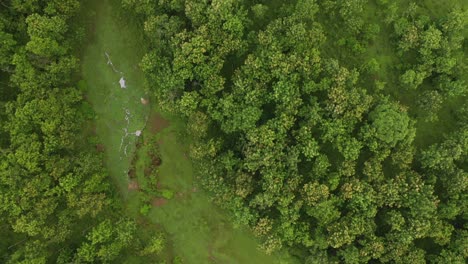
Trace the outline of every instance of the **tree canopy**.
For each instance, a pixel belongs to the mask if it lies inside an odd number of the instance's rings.
[[[151,49],[141,62],[151,91],[165,110],[186,117],[188,134],[193,138],[190,154],[199,171],[199,177],[218,203],[231,211],[236,222],[247,224],[263,242],[263,249],[270,252],[286,247],[305,263],[427,263],[443,263],[448,259],[453,263],[463,263],[468,256],[460,243],[466,235],[466,122],[466,78],[465,43],[467,20],[466,6],[460,1],[451,1],[444,7],[429,0],[416,3],[404,1],[321,1],[309,0],[287,1],[186,1],[153,2],[121,1],[145,21],[144,26]],[[433,136],[428,136],[432,130],[439,131]]]
[[[281,1],[247,0],[188,0],[154,1],[116,0],[137,20],[149,47],[139,66],[145,73],[147,89],[161,109],[185,120],[190,156],[198,174],[198,179],[218,204],[230,212],[236,224],[248,226],[261,242],[261,249],[270,254],[285,249],[302,263],[465,263],[468,256],[468,153],[468,86],[467,61],[468,7],[466,1],[308,0]],[[142,257],[161,253],[166,240],[161,233],[147,235],[149,243],[142,243],[135,221],[124,216],[92,137],[83,131],[95,115],[86,111],[85,95],[78,87],[80,63],[79,59],[85,23],[79,19],[84,0],[0,0],[0,237],[0,263],[117,263],[123,251],[131,249]]]

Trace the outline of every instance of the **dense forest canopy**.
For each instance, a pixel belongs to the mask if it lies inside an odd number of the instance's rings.
[[[136,222],[123,216],[118,201],[114,197],[106,171],[102,164],[102,158],[94,147],[92,133],[83,133],[90,125],[93,114],[84,98],[83,91],[78,88],[79,58],[79,47],[84,39],[84,24],[77,19],[82,4],[76,0],[29,1],[16,0],[12,1],[0,1],[0,216],[0,263],[108,263],[118,258],[122,251],[132,245],[137,250],[146,246],[135,235]]]
[[[250,225],[253,231],[263,242],[263,249],[270,253],[285,246],[308,263],[364,263],[368,262],[423,263],[464,263],[467,256],[467,151],[468,147],[466,42],[468,15],[464,1],[392,1],[378,0],[327,1],[313,0],[284,1],[238,0],[188,1],[179,0],[158,2],[123,0],[124,4],[136,12],[144,21],[144,29],[153,46],[141,63],[151,90],[166,110],[186,117],[189,134],[193,137],[190,154],[198,166],[200,178],[219,204],[231,210],[237,222]]]
[[[262,243],[262,249],[270,254],[284,248],[305,263],[464,263],[468,256],[468,71],[467,62],[468,6],[465,1],[309,0],[282,1],[246,0],[168,0],[151,1],[121,0],[123,7],[140,21],[150,47],[140,64],[145,73],[148,89],[163,110],[185,118],[190,142],[190,156],[198,171],[200,180],[216,202],[231,212],[236,224],[247,224]],[[86,32],[79,13],[85,0],[0,0],[0,263],[111,263],[117,261],[121,252],[130,248],[142,255],[160,251],[162,238],[158,234],[147,244],[136,237],[136,222],[124,217],[90,133],[84,133],[94,116],[78,87],[80,46],[84,43]]]

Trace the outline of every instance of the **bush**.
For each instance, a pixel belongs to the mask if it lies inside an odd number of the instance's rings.
[[[168,200],[173,198],[174,194],[172,190],[165,189],[161,191],[161,196],[166,199],[168,199]]]
[[[147,204],[144,204],[140,209],[140,213],[145,216],[147,216],[148,215],[151,208],[151,205]]]

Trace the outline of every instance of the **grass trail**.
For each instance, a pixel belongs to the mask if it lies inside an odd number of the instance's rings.
[[[234,229],[226,213],[211,202],[208,195],[197,187],[191,163],[186,157],[185,152],[187,147],[178,141],[177,136],[183,128],[183,123],[168,117],[168,125],[165,129],[159,124],[150,124],[164,121],[149,119],[149,126],[161,126],[155,130],[144,126],[153,106],[141,104],[140,98],[147,98],[144,92],[144,78],[137,66],[144,52],[141,38],[134,24],[117,18],[119,11],[112,1],[91,1],[87,11],[93,14],[92,33],[89,44],[85,49],[82,59],[84,82],[87,88],[87,96],[97,115],[96,122],[96,133],[105,150],[106,164],[121,195],[124,205],[130,217],[141,218],[138,211],[142,205],[138,191],[128,189],[129,179],[127,174],[135,149],[136,135],[129,134],[144,128],[142,138],[157,130],[161,152],[162,162],[159,182],[161,186],[174,192],[174,197],[162,206],[153,207],[144,221],[152,225],[139,225],[140,232],[144,233],[144,228],[161,228],[167,233],[170,245],[164,254],[171,264],[172,256],[181,256],[185,263],[274,263],[280,256],[268,256],[257,250],[258,244],[249,232],[241,228]],[[127,263],[145,263],[130,252],[122,262]],[[121,89],[119,81],[122,77],[126,80],[127,89]],[[137,174],[137,179],[143,177],[142,168]]]
[[[96,132],[105,149],[106,162],[112,176],[120,191],[124,194],[127,187],[127,173],[129,162],[135,147],[136,131],[143,129],[150,109],[148,105],[143,105],[140,100],[145,97],[143,86],[143,76],[138,69],[138,65],[142,51],[138,51],[139,46],[137,40],[132,34],[129,24],[114,20],[108,1],[96,1],[95,6],[94,22],[92,29],[91,41],[85,50],[85,54],[82,60],[82,70],[88,91],[87,95],[96,113]],[[119,82],[123,77],[127,88],[122,88]]]

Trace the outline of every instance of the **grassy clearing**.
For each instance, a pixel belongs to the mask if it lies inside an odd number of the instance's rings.
[[[93,3],[92,7],[95,11],[93,28],[91,39],[82,59],[83,75],[87,88],[87,96],[96,114],[96,133],[104,146],[107,165],[114,180],[122,194],[124,194],[128,184],[126,175],[131,155],[134,150],[136,135],[129,135],[121,142],[125,134],[124,128],[128,128],[128,134],[144,128],[145,119],[151,109],[140,102],[140,97],[145,97],[143,86],[143,76],[137,67],[143,51],[138,49],[138,39],[133,36],[130,23],[122,23],[125,21],[115,21],[110,7],[106,1]],[[127,89],[120,88],[119,81],[122,76],[126,81]],[[109,64],[106,52],[112,62],[113,67]],[[127,124],[126,115],[129,120]]]
[[[176,256],[181,256],[185,263],[274,263],[275,257],[267,256],[257,250],[258,244],[248,231],[243,229],[234,229],[226,213],[211,203],[209,196],[197,186],[191,162],[186,156],[187,146],[179,142],[177,136],[183,128],[184,123],[168,116],[166,121],[153,111],[150,117],[151,105],[142,105],[140,98],[145,97],[143,77],[137,66],[144,51],[137,29],[133,23],[118,18],[119,10],[108,1],[93,1],[87,8],[87,12],[92,14],[94,23],[90,25],[92,34],[89,45],[84,49],[83,68],[84,85],[87,92],[87,96],[96,114],[96,134],[104,149],[106,163],[129,216],[138,219],[140,236],[153,230],[162,230],[168,234],[168,246],[160,258],[170,261]],[[145,218],[139,212],[145,204],[142,192],[131,187],[132,181],[128,176],[133,154],[137,152],[138,158],[134,164],[139,187],[153,183],[144,172],[148,162],[145,143],[155,134],[159,143],[162,163],[157,172],[158,189],[149,202],[152,207]],[[124,128],[128,128],[129,133],[142,129],[145,125],[148,116],[148,125],[140,138],[130,135],[124,139],[123,146],[121,141],[125,133]],[[128,252],[123,262],[128,263],[143,263],[147,261],[140,258],[133,252]],[[164,190],[174,193],[173,198],[158,204],[153,201]],[[122,76],[126,79],[128,87],[124,89],[120,88],[119,80]],[[106,51],[112,61],[115,69],[107,63]],[[140,139],[143,147],[136,149],[136,141]],[[128,144],[126,157],[124,147]],[[126,114],[125,109],[130,110],[130,115]],[[129,117],[130,123],[126,121],[125,116]]]

